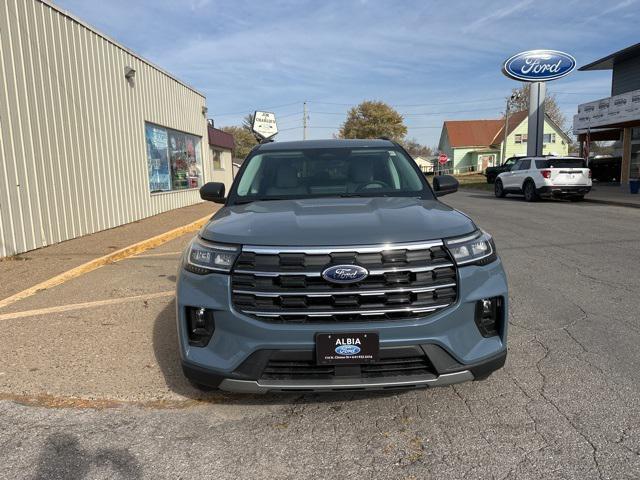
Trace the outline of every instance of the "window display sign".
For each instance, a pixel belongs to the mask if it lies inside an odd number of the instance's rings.
[[[168,148],[168,138],[166,129],[161,128],[150,124],[146,124],[145,128],[147,148],[148,164],[149,186],[151,192],[166,191],[171,190],[171,180],[169,168]]]
[[[202,181],[202,164],[200,148],[200,138],[196,136],[153,125],[148,123],[145,125],[147,142],[150,192],[182,190],[201,187]]]

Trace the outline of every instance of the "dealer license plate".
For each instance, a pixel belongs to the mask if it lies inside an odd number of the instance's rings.
[[[335,365],[346,364],[363,364],[377,362],[379,355],[379,337],[378,333],[366,332],[368,333],[320,333],[316,334],[316,360],[318,364],[331,364]]]

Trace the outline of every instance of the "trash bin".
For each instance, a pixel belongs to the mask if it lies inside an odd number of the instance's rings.
[[[633,194],[638,194],[640,189],[640,179],[630,179],[629,182],[630,193]]]

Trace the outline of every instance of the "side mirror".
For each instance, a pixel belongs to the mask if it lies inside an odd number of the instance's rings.
[[[452,193],[454,193],[458,190],[459,184],[458,180],[454,177],[450,175],[442,175],[440,176],[435,176],[433,180],[433,188],[437,197],[438,197]]]
[[[224,203],[225,199],[225,187],[224,183],[216,182],[208,182],[200,188],[199,192],[202,199],[206,201],[211,201],[217,203]]]

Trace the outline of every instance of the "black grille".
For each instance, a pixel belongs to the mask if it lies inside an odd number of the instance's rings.
[[[337,378],[379,378],[405,376],[413,376],[437,373],[427,357],[419,347],[400,347],[398,348],[381,349],[379,362],[369,364],[337,366],[316,364],[312,352],[277,352],[268,361],[260,379],[269,380],[323,380]]]
[[[246,247],[237,260],[232,275],[233,301],[235,308],[251,316],[269,321],[292,322],[319,322],[370,321],[424,316],[449,306],[457,298],[457,274],[451,258],[439,241],[426,244],[411,244],[388,247],[363,247],[355,251],[346,251],[342,248],[330,249],[311,249],[307,252],[282,251],[278,249]],[[369,272],[369,276],[360,282],[349,284],[334,284],[322,278],[322,271],[330,265],[363,265]]]

